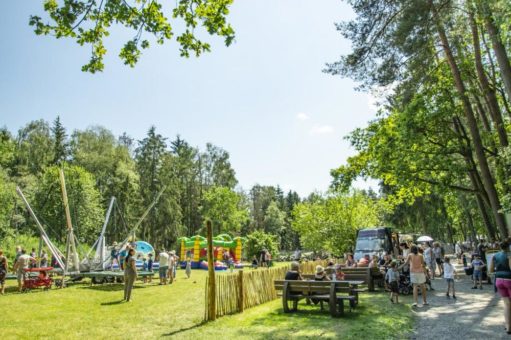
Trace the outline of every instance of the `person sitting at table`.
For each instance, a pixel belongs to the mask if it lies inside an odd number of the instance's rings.
[[[330,279],[327,275],[323,267],[319,265],[317,266],[316,267],[316,273],[314,279],[316,281],[330,281]],[[313,298],[309,299],[316,305],[320,302],[321,302],[321,309],[323,309],[323,302],[317,299]]]
[[[390,265],[392,261],[392,259],[391,255],[387,254],[385,254],[382,259],[380,259],[378,264],[379,264],[380,267],[384,267],[386,271]]]
[[[316,273],[314,279],[316,281],[330,281],[330,279],[322,266],[318,265],[317,267],[316,265]]]
[[[379,259],[377,255],[373,255],[371,260],[368,265],[368,267],[373,268],[378,268],[378,265]]]
[[[285,280],[303,280],[302,276],[301,275],[298,262],[295,261],[291,263],[291,267],[289,271],[287,272],[285,276]]]
[[[326,269],[325,267],[325,271],[326,275],[330,278],[333,278],[335,274],[336,270],[334,262],[330,260],[328,263]]]
[[[335,277],[337,281],[343,281],[345,278],[345,274],[346,273],[342,272],[342,268],[340,264],[339,263],[336,267],[336,273]]]
[[[367,254],[362,257],[357,264],[357,267],[368,267],[370,260],[370,258],[368,254]]]
[[[348,253],[346,257],[347,257],[346,264],[345,262],[346,267],[350,268],[355,267],[357,267],[357,264],[353,257],[354,256],[350,253]]]

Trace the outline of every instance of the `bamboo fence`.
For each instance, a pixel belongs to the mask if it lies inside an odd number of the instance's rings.
[[[274,268],[261,268],[256,270],[246,271],[240,271],[236,273],[228,274],[215,274],[216,288],[216,317],[242,312],[244,309],[253,307],[273,300],[277,298],[277,293],[274,288],[274,281],[284,279],[286,273],[289,269],[289,266]],[[307,274],[313,274],[317,265],[325,266],[328,261],[318,261],[304,262],[300,264],[300,272]],[[205,320],[210,320],[209,313],[209,293],[208,289],[209,277],[206,281],[205,298]]]

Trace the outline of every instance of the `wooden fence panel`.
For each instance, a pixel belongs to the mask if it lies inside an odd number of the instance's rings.
[[[289,265],[284,267],[264,268],[242,272],[242,279],[240,279],[240,273],[229,273],[215,274],[216,286],[216,317],[237,313],[245,309],[253,307],[273,300],[277,298],[277,293],[274,288],[274,281],[284,279],[286,273],[289,269]],[[304,262],[300,264],[300,272],[306,274],[314,274],[317,265],[327,266],[327,260]],[[208,285],[209,279],[206,280],[205,301],[205,320],[208,320]],[[240,295],[240,289],[244,292]],[[239,298],[243,299],[242,303]]]

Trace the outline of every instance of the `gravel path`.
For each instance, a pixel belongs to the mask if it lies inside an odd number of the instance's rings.
[[[483,284],[483,290],[473,290],[470,278],[466,276],[460,265],[455,265],[456,269],[459,274],[459,280],[456,280],[455,285],[457,300],[447,299],[446,295],[446,284],[444,279],[434,279],[433,284],[434,291],[428,291],[428,300],[429,306],[424,306],[413,309],[417,316],[417,322],[414,332],[410,338],[415,339],[511,339],[511,336],[507,335],[504,328],[503,303],[498,294],[494,294],[493,285]],[[421,295],[418,302],[422,303]]]

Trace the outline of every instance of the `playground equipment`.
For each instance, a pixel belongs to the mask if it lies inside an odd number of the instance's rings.
[[[65,214],[66,218],[67,230],[66,247],[65,252],[60,251],[51,241],[42,225],[19,187],[16,188],[17,193],[25,204],[30,214],[36,223],[40,233],[40,254],[43,242],[47,246],[56,262],[57,269],[51,269],[55,272],[61,273],[63,277],[67,276],[71,276],[73,280],[77,280],[87,276],[92,277],[100,272],[112,267],[111,258],[107,252],[105,237],[105,233],[109,218],[115,199],[116,198],[112,197],[102,229],[99,237],[92,247],[95,252],[94,256],[90,257],[90,252],[80,261],[77,246],[78,241],[74,233],[70,212],[63,169],[60,169],[59,173]],[[125,251],[130,243],[138,243],[132,241],[136,239],[136,231],[149,212],[155,205],[166,188],[164,186],[154,200],[131,230],[126,238],[120,245],[120,252]],[[146,242],[139,241],[140,248],[139,255],[145,256],[150,252],[154,253],[152,246]],[[141,267],[144,263],[141,261],[137,264]],[[158,263],[152,267],[158,269]],[[66,285],[62,279],[62,286]]]
[[[233,238],[227,234],[221,234],[213,238],[213,244],[215,263],[215,270],[224,270],[228,267],[221,262],[231,258],[235,267],[242,267],[241,263],[242,249],[244,238],[240,237]],[[207,269],[207,239],[199,235],[197,235],[189,238],[185,237],[180,238],[180,249],[181,267],[185,269],[187,257],[191,259],[191,267],[194,269]]]

